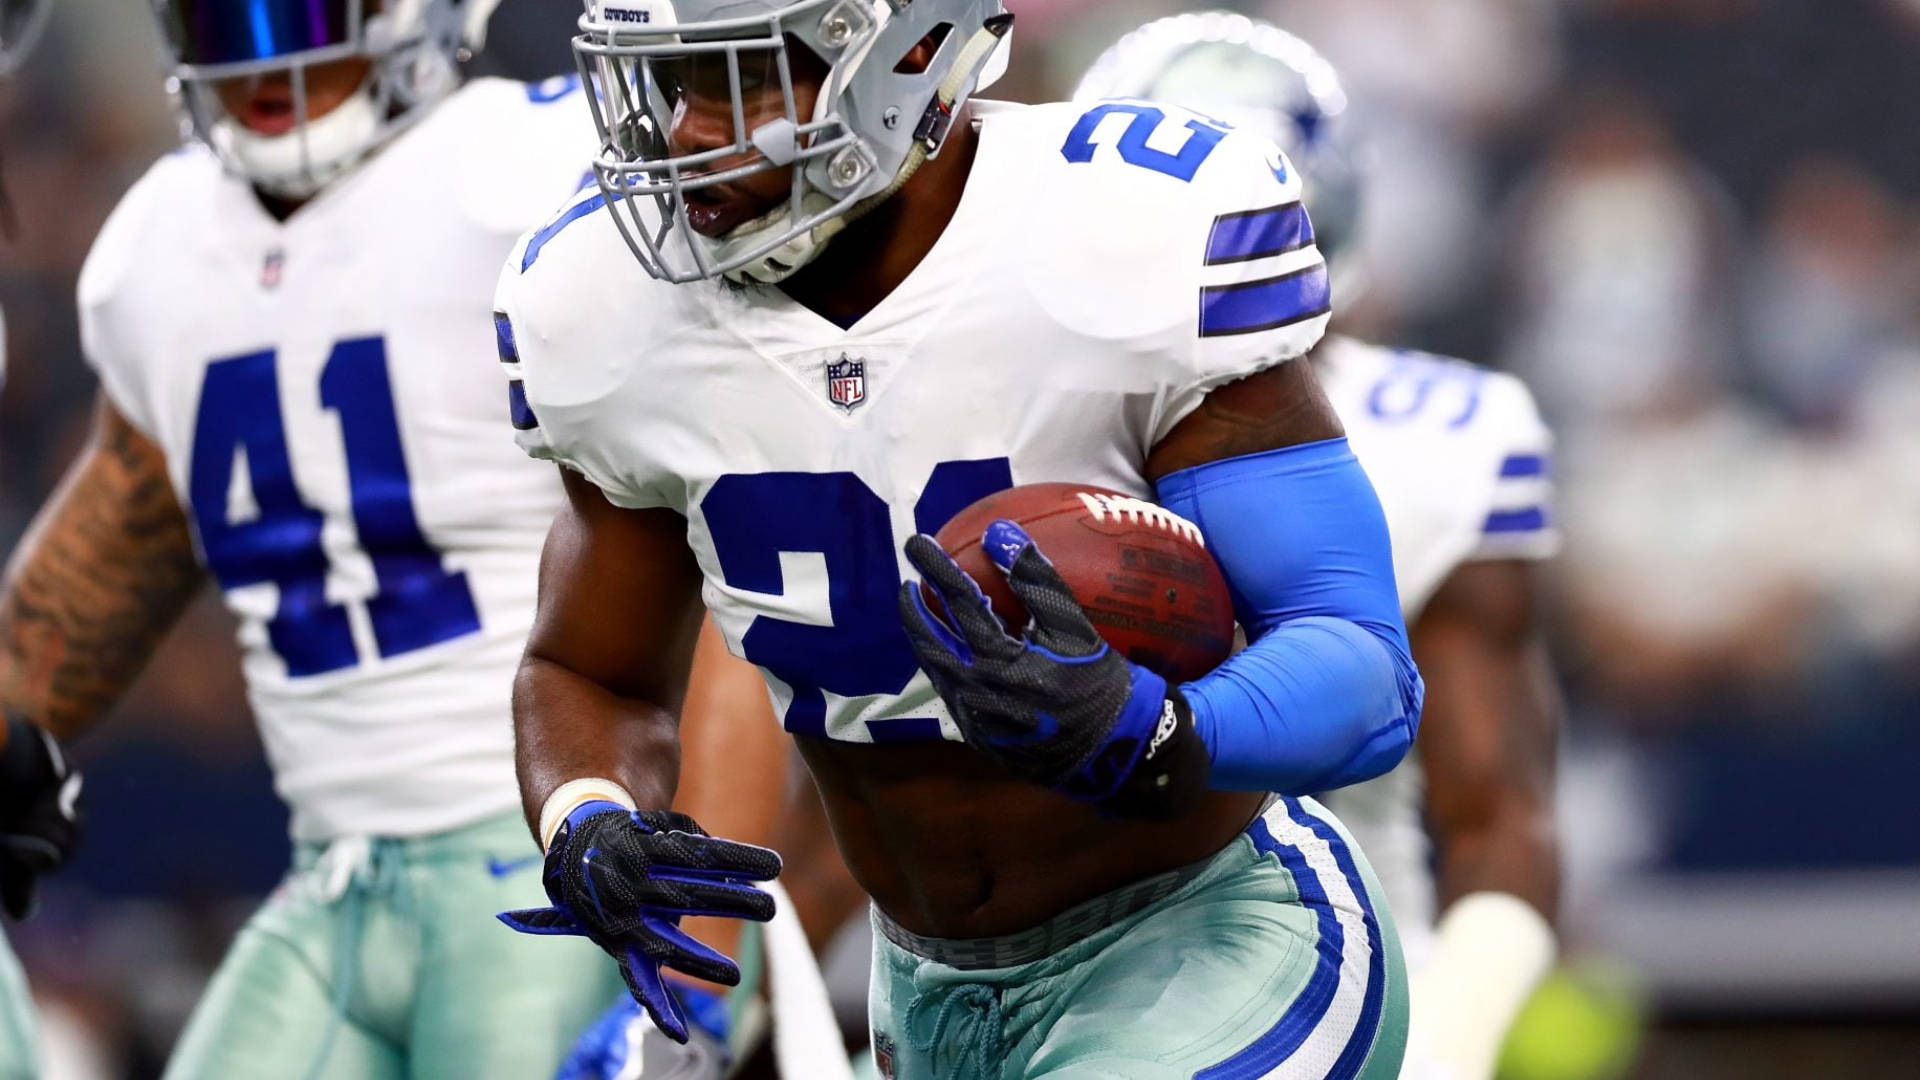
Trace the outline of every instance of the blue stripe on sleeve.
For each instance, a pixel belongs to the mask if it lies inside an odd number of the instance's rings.
[[[501,363],[514,364],[520,363],[512,328],[509,318],[505,313],[497,311],[493,313],[498,355]]]
[[[1491,534],[1506,534],[1541,530],[1547,527],[1548,521],[1546,510],[1542,507],[1533,507],[1525,509],[1493,512],[1488,515],[1483,526],[1483,532]]]
[[[939,719],[930,718],[901,718],[864,721],[874,743],[884,745],[938,741],[943,738]]]
[[[1547,474],[1548,464],[1545,455],[1531,454],[1515,454],[1504,459],[1499,474],[1502,479],[1537,477]]]
[[[571,207],[552,222],[538,231],[528,242],[521,266],[521,272],[525,273],[534,264],[543,248],[563,230],[575,221],[604,207],[607,203],[607,197],[604,191]]]
[[[526,395],[523,383],[518,380],[511,380],[508,385],[508,393],[511,422],[517,430],[531,430],[540,426],[531,408]]]
[[[1324,263],[1320,263],[1283,276],[1232,285],[1207,287],[1202,290],[1200,309],[1200,336],[1204,338],[1252,333],[1283,327],[1328,313],[1331,309],[1328,273]]]
[[[1297,250],[1313,243],[1315,238],[1310,220],[1302,204],[1298,201],[1266,209],[1223,215],[1217,218],[1210,234],[1205,263],[1210,266],[1254,260]]]

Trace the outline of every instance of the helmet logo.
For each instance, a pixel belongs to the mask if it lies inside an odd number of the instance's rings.
[[[829,402],[849,412],[866,400],[865,362],[843,354],[839,360],[829,363],[825,369]]]

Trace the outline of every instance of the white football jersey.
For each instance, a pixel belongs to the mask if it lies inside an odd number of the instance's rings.
[[[762,668],[789,731],[861,743],[960,737],[914,659],[896,613],[908,535],[935,529],[975,499],[1015,484],[1070,480],[1151,497],[1143,471],[1148,451],[1214,387],[1305,353],[1322,336],[1328,312],[1326,272],[1300,204],[1300,180],[1273,144],[1172,107],[1127,102],[1033,107],[975,102],[981,140],[961,204],[930,253],[895,292],[846,330],[770,289],[655,282],[638,265],[596,193],[529,237],[504,268],[497,301],[510,318],[519,353],[506,365],[527,450],[579,470],[621,507],[665,507],[686,515],[709,609],[734,651]]]
[[[489,299],[501,259],[523,231],[543,220],[582,183],[596,141],[573,79],[537,85],[482,79],[466,86],[283,223],[266,213],[249,187],[196,143],[161,159],[130,191],[102,230],[81,275],[79,297],[85,350],[114,406],[161,447],[207,563],[237,618],[246,680],[280,794],[291,805],[296,838],[426,834],[457,827],[515,806],[509,691],[534,608],[537,553],[561,497],[555,471],[527,459],[502,432],[509,412],[494,376],[497,337]]]
[[[1403,610],[1410,628],[1434,592],[1457,567],[1470,562],[1499,559],[1545,559],[1556,552],[1560,541],[1552,517],[1551,438],[1525,385],[1517,378],[1454,359],[1371,345],[1333,334],[1314,355],[1318,373],[1381,500],[1388,523]],[[1410,965],[1425,957],[1436,912],[1429,840],[1423,825],[1424,789],[1416,753],[1385,776],[1322,797],[1350,829],[1380,876],[1396,918]]]

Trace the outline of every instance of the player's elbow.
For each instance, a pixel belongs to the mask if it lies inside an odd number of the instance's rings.
[[[1355,707],[1342,718],[1345,722],[1335,727],[1332,743],[1321,760],[1332,764],[1303,784],[1306,791],[1328,791],[1376,778],[1397,767],[1414,745],[1424,698],[1424,684],[1411,656],[1403,626],[1398,620],[1384,623],[1313,620],[1332,624],[1322,629],[1345,645],[1351,669],[1343,681],[1349,685]]]
[[[1184,688],[1195,708],[1196,726],[1212,752],[1215,787],[1306,794],[1350,785],[1388,772],[1403,759],[1413,743],[1424,690],[1404,643],[1386,627],[1371,629],[1347,620],[1313,616],[1279,625],[1215,672]]]
[[[1413,743],[1411,721],[1397,717],[1385,726],[1366,733],[1349,756],[1322,776],[1306,785],[1313,792],[1328,791],[1374,779],[1391,771],[1403,761]]]

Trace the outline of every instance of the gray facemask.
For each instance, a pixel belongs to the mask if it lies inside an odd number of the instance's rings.
[[[923,162],[939,154],[956,111],[1004,58],[1003,44],[1012,20],[995,0],[588,0],[575,47],[603,143],[595,173],[628,245],[651,276],[676,283],[726,276],[736,281],[779,282],[807,264],[851,221],[894,194]],[[787,196],[752,220],[727,226],[714,224],[709,207],[718,188],[786,168],[792,171]],[[907,56],[923,41],[935,43],[925,64],[907,63]]]

